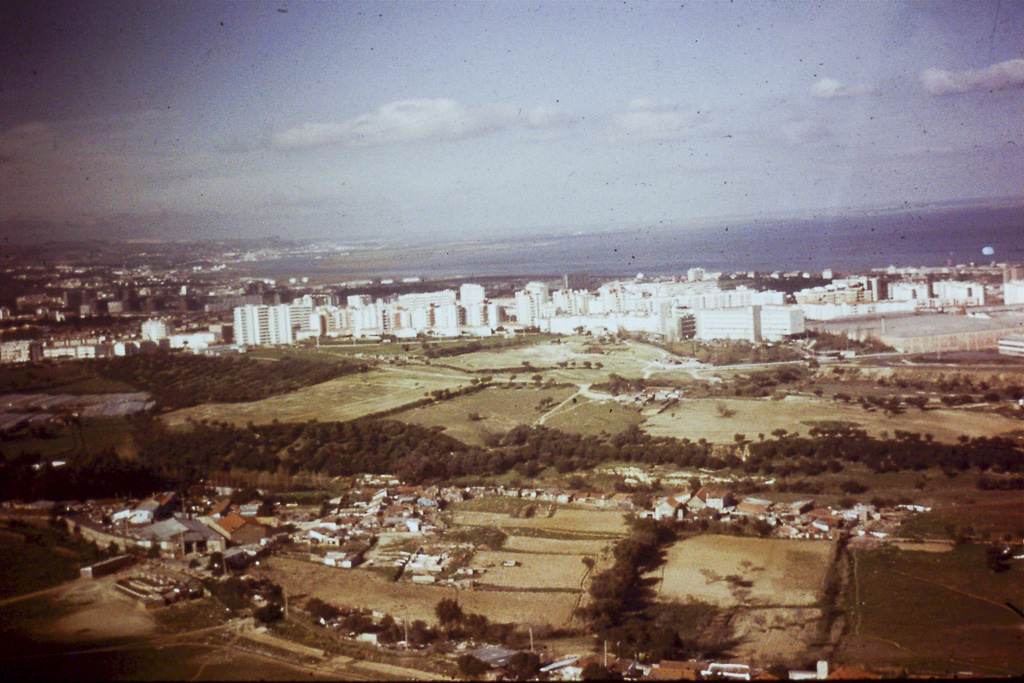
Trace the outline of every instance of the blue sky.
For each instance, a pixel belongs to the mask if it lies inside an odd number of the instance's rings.
[[[940,201],[975,202],[1020,195],[1024,181],[1024,2],[637,3],[338,3],[108,2],[8,2],[0,6],[0,225],[8,235],[46,225],[50,235],[257,236],[442,239],[656,224],[683,226],[741,216],[841,213],[845,210]]]

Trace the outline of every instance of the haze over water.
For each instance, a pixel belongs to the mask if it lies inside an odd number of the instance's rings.
[[[297,275],[317,271],[369,276],[417,276],[433,278],[511,275],[556,275],[581,269],[595,275],[620,276],[680,274],[695,266],[724,272],[794,270],[820,271],[827,268],[845,272],[897,266],[937,266],[1024,260],[1024,212],[1020,207],[953,210],[784,221],[761,221],[717,227],[663,227],[571,235],[536,236],[466,245],[400,248],[383,247],[378,258],[368,262],[357,255],[320,262],[292,258],[253,264],[252,272],[268,276]],[[992,247],[992,256],[982,254],[984,247]]]

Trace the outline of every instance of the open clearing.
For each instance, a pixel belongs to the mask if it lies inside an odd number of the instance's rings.
[[[675,543],[668,551],[665,565],[652,576],[660,579],[657,591],[661,599],[696,599],[727,607],[739,605],[780,606],[810,606],[817,601],[833,553],[833,543],[826,541],[802,541],[710,535],[702,535]],[[752,583],[748,586],[740,585],[735,579]]]
[[[503,545],[503,549],[523,553],[532,553],[558,555],[570,553],[581,556],[597,556],[610,547],[613,541],[593,540],[563,541],[555,539],[519,536],[509,536]]]
[[[614,435],[632,426],[643,424],[644,417],[637,411],[622,405],[616,401],[596,401],[575,395],[572,402],[546,416],[544,422],[545,426],[565,432],[597,436],[603,432]]]
[[[210,404],[192,407],[168,414],[164,418],[169,426],[183,425],[189,417],[196,421],[207,419],[243,426],[249,423],[264,424],[276,419],[282,422],[302,422],[314,419],[321,421],[347,421],[369,414],[399,407],[424,398],[428,392],[439,389],[455,389],[470,385],[469,378],[444,369],[394,368],[385,367],[374,371],[346,376],[286,394],[254,402],[233,404]]]
[[[486,615],[491,621],[516,623],[521,625],[532,624],[562,625],[568,622],[576,605],[578,595],[566,592],[487,591],[456,591],[451,588],[390,581],[366,571],[337,569],[302,561],[274,556],[262,564],[263,573],[286,589],[293,598],[316,597],[334,605],[366,608],[390,614],[397,619],[421,619],[429,623],[436,623],[435,606],[443,598],[457,597],[464,611]]]
[[[741,433],[751,439],[760,433],[768,434],[777,427],[806,434],[808,427],[804,421],[825,419],[855,422],[875,437],[885,430],[891,435],[896,429],[913,432],[933,434],[936,441],[954,444],[960,435],[977,436],[992,436],[1020,428],[1016,421],[996,414],[973,411],[941,409],[922,411],[912,407],[901,415],[887,417],[880,411],[867,412],[859,406],[842,404],[831,400],[791,396],[782,400],[758,399],[721,399],[713,398],[681,401],[677,406],[659,415],[653,414],[648,417],[643,429],[654,436],[669,436],[694,440],[704,438],[713,443],[732,443],[734,434]],[[723,417],[718,410],[719,403],[736,412],[731,417]]]
[[[458,512],[454,514],[455,523],[464,526],[480,526],[536,532],[536,535],[543,537],[546,533],[555,538],[564,536],[570,539],[575,536],[594,539],[624,535],[627,531],[623,513],[615,511],[594,511],[578,509],[557,508],[553,517],[514,518],[504,514],[481,512]],[[546,503],[542,501],[537,501],[538,508],[543,507]]]
[[[504,433],[519,425],[535,423],[545,412],[538,410],[538,404],[547,398],[555,406],[574,394],[574,390],[570,388],[541,389],[526,385],[519,385],[512,388],[499,386],[431,405],[404,411],[394,416],[397,420],[426,427],[444,426],[446,434],[469,444],[481,446],[488,435]],[[471,414],[481,419],[471,419]]]
[[[842,654],[849,660],[896,670],[903,666],[948,676],[961,671],[971,671],[978,675],[1024,675],[1024,631],[1021,627],[1021,617],[1006,606],[1005,600],[1020,607],[1024,570],[1019,560],[1007,571],[996,574],[986,567],[984,546],[964,545],[944,553],[888,550],[855,551],[857,623],[854,633],[844,644]]]
[[[471,565],[474,569],[481,569],[486,571],[479,580],[479,584],[519,590],[539,589],[546,590],[559,589],[568,592],[579,592],[587,569],[582,562],[584,555],[575,553],[574,542],[562,542],[566,552],[559,555],[513,552],[507,550],[477,552],[474,556]],[[509,567],[503,566],[503,562],[515,562],[516,566]]]

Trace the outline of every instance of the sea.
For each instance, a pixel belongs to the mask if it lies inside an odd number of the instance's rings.
[[[289,258],[246,265],[246,269],[267,277],[331,274],[342,277],[420,277],[430,279],[491,276],[556,275],[582,271],[597,276],[674,275],[693,267],[722,272],[822,271],[853,272],[897,266],[931,267],[975,263],[1024,262],[1024,206],[988,208],[941,209],[783,220],[755,220],[715,226],[661,226],[571,234],[532,234],[528,236],[446,244],[390,246],[338,256],[314,258]]]

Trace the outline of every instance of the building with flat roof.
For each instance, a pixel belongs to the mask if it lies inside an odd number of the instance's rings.
[[[1024,334],[1013,334],[998,340],[997,347],[999,354],[1012,357],[1024,358]]]

